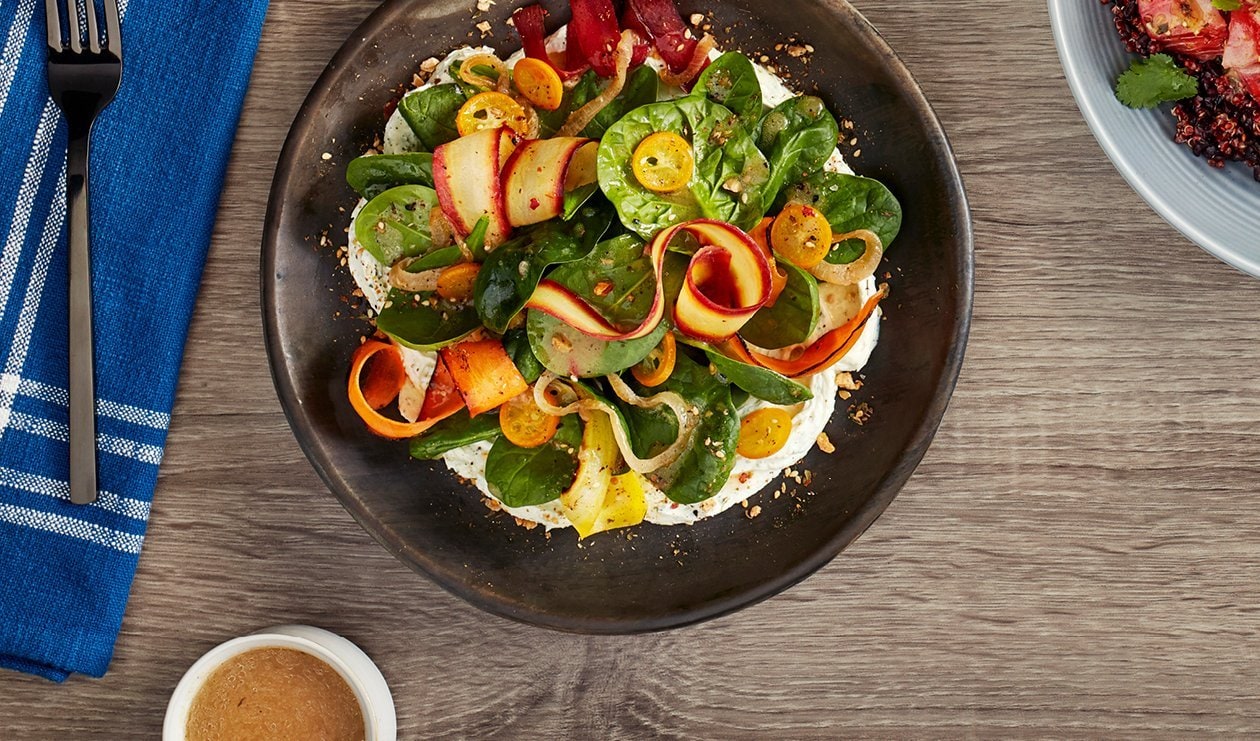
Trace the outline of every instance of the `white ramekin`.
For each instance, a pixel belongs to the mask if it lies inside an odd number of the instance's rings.
[[[396,741],[397,731],[395,710],[391,693],[379,669],[363,651],[347,639],[323,629],[302,625],[281,625],[230,640],[217,646],[206,653],[186,672],[176,687],[168,704],[163,727],[163,741],[184,741],[187,721],[193,699],[211,673],[229,659],[250,650],[262,648],[290,648],[316,656],[334,668],[350,686],[362,709],[365,722],[365,738],[369,741]]]

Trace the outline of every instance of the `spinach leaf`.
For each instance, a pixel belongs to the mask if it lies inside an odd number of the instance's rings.
[[[568,415],[562,419],[556,434],[549,442],[536,448],[527,449],[516,446],[503,437],[497,439],[489,452],[486,465],[486,480],[491,493],[504,504],[513,507],[540,505],[558,498],[573,482],[578,468],[577,454],[581,444],[582,426],[578,415]]]
[[[388,189],[402,185],[421,185],[433,188],[434,182],[432,172],[432,153],[408,153],[361,156],[351,161],[347,166],[346,175],[347,184],[364,198],[371,200]]]
[[[425,254],[432,246],[429,222],[430,211],[438,204],[436,192],[431,188],[419,185],[403,185],[382,192],[366,204],[356,217],[354,223],[355,237],[365,250],[383,264],[389,266],[401,258]]]
[[[873,179],[852,175],[827,172],[818,172],[784,191],[784,201],[809,204],[820,211],[828,220],[835,234],[841,234],[858,229],[867,229],[877,234],[887,250],[899,232],[902,220],[902,210],[895,196],[881,183]],[[861,256],[865,245],[859,240],[848,240],[834,245],[826,260],[832,263],[851,262]]]
[[[757,398],[776,404],[788,406],[812,399],[813,395],[809,388],[774,371],[746,364],[707,349],[708,359],[727,380]]]
[[[758,127],[757,146],[767,154],[772,174],[765,188],[765,198],[768,203],[773,201],[786,182],[793,182],[823,166],[835,149],[839,138],[839,127],[821,99],[814,96],[800,96],[784,102],[766,114]]]
[[[482,325],[474,307],[468,302],[451,302],[431,292],[413,293],[392,289],[389,294],[385,305],[376,320],[377,328],[403,345],[418,350],[435,350],[454,343],[466,337]]]
[[[710,373],[707,367],[692,360],[685,353],[679,353],[673,375],[663,384],[653,389],[635,388],[640,394],[648,395],[662,391],[678,392],[688,404],[702,410],[701,417],[682,456],[671,465],[647,474],[647,478],[672,500],[684,504],[691,504],[706,500],[717,494],[726,483],[733,468],[740,421],[728,386]],[[677,421],[668,409],[649,410],[622,403],[618,405],[624,415],[637,454],[657,452],[674,440],[677,433]]]
[[[597,183],[590,183],[590,184],[578,187],[565,193],[563,203],[563,210],[562,219],[566,221],[571,219],[578,213],[580,208],[599,190]]]
[[[623,225],[648,240],[665,227],[698,218],[708,218],[728,222],[748,231],[761,219],[769,202],[762,199],[769,176],[769,165],[735,115],[725,107],[698,95],[646,105],[631,111],[609,129],[602,139],[597,156],[600,187],[616,207]],[[645,137],[659,131],[669,131],[679,135],[691,144],[695,167],[689,186],[672,193],[662,194],[649,191],[639,183],[632,170],[632,155]]]
[[[651,309],[655,292],[655,271],[642,241],[631,234],[603,241],[584,258],[560,266],[548,277],[582,298],[612,323],[632,327],[641,323]],[[531,347],[545,367],[558,374],[594,377],[621,371],[642,360],[658,344],[668,328],[663,320],[651,334],[634,340],[610,342],[589,336],[544,313],[530,310],[527,319],[527,329]]]
[[[606,131],[629,111],[658,100],[659,77],[656,71],[644,64],[630,72],[621,92],[579,133],[583,136],[596,139],[602,138]],[[537,110],[543,137],[551,136],[561,128],[571,113],[599,95],[607,83],[592,70],[584,74],[572,89],[566,92],[563,102],[555,111]]]
[[[742,53],[731,51],[721,55],[708,66],[699,78],[693,89],[693,94],[702,95],[728,108],[739,116],[741,124],[751,130],[762,116],[764,108],[761,87],[752,62]]]
[[[457,111],[469,97],[464,87],[456,83],[446,83],[408,94],[398,104],[399,112],[428,152],[459,137],[455,122]]]
[[[554,264],[570,262],[586,256],[609,227],[612,217],[608,211],[592,207],[582,208],[575,219],[569,222],[550,220],[530,229],[488,253],[477,276],[474,291],[476,309],[486,327],[498,333],[504,332],[509,322],[522,310],[537,286],[546,268]]]
[[[449,266],[459,262],[462,257],[462,252],[457,245],[433,250],[411,263],[407,267],[408,272],[416,273]]]
[[[447,452],[472,443],[488,440],[498,437],[501,433],[498,414],[486,413],[470,418],[466,409],[450,417],[437,423],[420,436],[413,438],[409,443],[411,457],[423,460],[431,460],[439,458]]]
[[[530,346],[526,330],[522,329],[514,329],[506,332],[502,340],[505,350],[527,382],[533,384],[541,375],[544,369]]]
[[[787,273],[787,283],[773,306],[764,307],[755,313],[739,332],[741,337],[756,346],[769,349],[775,349],[804,342],[814,330],[819,317],[819,296],[817,280],[804,270],[784,260],[778,262],[778,267]]]

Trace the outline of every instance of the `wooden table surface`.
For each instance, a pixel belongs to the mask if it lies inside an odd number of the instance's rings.
[[[733,615],[689,629],[638,637],[579,637],[529,628],[482,614],[398,563],[353,522],[305,461],[281,413],[265,363],[259,319],[258,254],[268,186],[287,127],[315,77],[342,40],[374,7],[372,0],[272,1],[193,327],[148,538],[111,670],[101,681],[75,677],[62,686],[11,673],[0,674],[0,736],[7,738],[155,737],[177,678],[202,652],[225,639],[280,622],[311,623],[345,634],[376,659],[394,691],[402,737],[494,736],[501,737],[1180,736],[1210,732],[1235,735],[1260,728],[1260,284],[1209,257],[1151,212],[1118,176],[1084,125],[1062,76],[1042,2],[985,4],[958,0],[857,0],[917,77],[951,137],[974,210],[977,260],[974,324],[965,366],[948,414],[920,469],[880,520],[837,560],[788,593]]]

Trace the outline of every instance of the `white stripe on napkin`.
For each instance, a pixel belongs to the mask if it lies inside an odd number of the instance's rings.
[[[163,452],[161,447],[142,443],[109,435],[97,434],[97,451],[124,457],[155,466],[160,464]],[[63,442],[68,442],[68,425],[44,419],[12,410],[9,417],[11,428],[20,431]]]
[[[55,199],[50,210],[36,255],[25,293],[21,296],[22,304],[14,339],[4,366],[3,383],[0,383],[0,438],[9,427],[14,402],[18,388],[10,380],[18,376],[24,367],[47,276],[49,265],[54,249],[58,243],[66,213],[65,192],[66,166],[63,161],[55,193]],[[10,284],[2,289],[11,292],[11,276]]]
[[[12,289],[25,242],[30,219],[37,193],[45,175],[51,143],[59,116],[57,107],[50,99],[46,103],[35,132],[31,153],[21,182],[9,232],[0,255],[0,312],[0,322],[4,319],[10,301],[13,297]],[[64,214],[64,186],[57,198]],[[57,224],[58,235],[62,225]]]
[[[168,429],[170,422],[170,414],[146,409],[132,405],[98,399],[96,403],[96,413],[100,416],[107,417],[159,430]],[[68,392],[63,388],[16,376],[2,375],[0,379],[0,390],[7,389],[16,384],[16,394],[61,406],[68,406]]]
[[[21,0],[16,11],[13,25],[10,29],[3,48],[0,52],[0,114],[2,114],[20,62],[26,36],[31,25],[35,0]]]
[[[64,516],[4,503],[0,503],[0,521],[84,540],[125,553],[139,554],[144,536],[116,530],[99,525]]]
[[[69,501],[70,496],[68,483],[63,481],[0,466],[0,485],[6,486],[31,493]],[[123,497],[111,492],[100,491],[96,501],[89,505],[103,510],[139,521],[147,521],[151,507],[150,503],[133,498]]]

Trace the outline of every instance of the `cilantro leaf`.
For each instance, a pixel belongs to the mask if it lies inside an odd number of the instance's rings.
[[[1241,9],[1241,0],[1212,0],[1211,3],[1215,9],[1226,11],[1235,11]]]
[[[1171,57],[1165,54],[1155,54],[1148,58],[1134,61],[1130,68],[1119,76],[1116,86],[1116,95],[1121,103],[1132,108],[1151,108],[1161,103],[1185,99],[1195,96],[1198,90],[1197,80],[1177,66]]]

